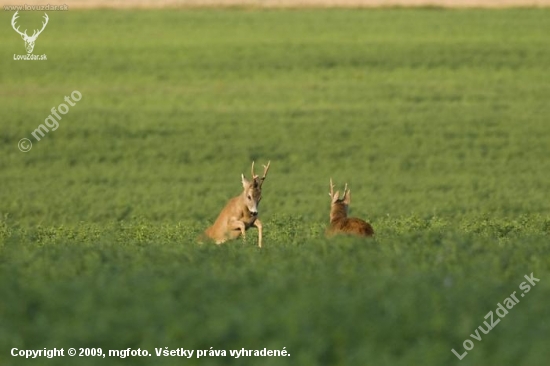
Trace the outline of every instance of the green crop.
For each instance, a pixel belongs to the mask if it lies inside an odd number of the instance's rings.
[[[548,358],[550,274],[550,158],[550,78],[550,11],[542,9],[479,10],[401,9],[373,10],[296,10],[210,9],[206,10],[102,10],[50,12],[48,26],[36,41],[35,54],[47,54],[47,61],[14,61],[11,54],[25,54],[22,39],[8,27],[12,12],[0,12],[2,27],[0,80],[0,365],[377,365],[542,365]],[[271,159],[270,173],[264,185],[260,213],[264,228],[264,248],[258,250],[256,231],[251,228],[246,238],[219,246],[197,244],[196,239],[214,220],[229,198],[241,192],[240,173],[247,174],[254,159],[258,165]],[[352,190],[351,214],[371,222],[377,234],[372,241],[346,237],[324,238],[330,208],[329,177],[342,189],[347,182]],[[541,280],[461,362],[450,351],[458,351],[487,315],[531,273]],[[147,349],[154,356],[102,359],[91,357],[25,359],[10,356],[11,349],[56,348]],[[209,357],[191,358],[155,357],[155,348],[206,350],[286,349],[291,357]],[[30,134],[76,89],[83,98],[59,120],[59,127],[37,140]],[[40,22],[41,13],[25,12],[19,22]],[[32,140],[32,149],[24,154],[16,146],[21,138]]]

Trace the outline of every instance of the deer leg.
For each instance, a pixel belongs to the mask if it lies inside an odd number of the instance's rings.
[[[229,226],[231,230],[239,229],[241,232],[242,237],[243,235],[243,239],[245,238],[245,234],[246,230],[245,224],[243,222],[236,219],[233,219],[230,224]]]
[[[258,219],[256,219],[254,223],[254,226],[257,227],[258,231],[258,245],[261,249],[262,245],[262,224],[260,220]]]

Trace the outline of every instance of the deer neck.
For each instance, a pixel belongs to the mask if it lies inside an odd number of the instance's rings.
[[[330,221],[333,222],[342,219],[347,218],[347,216],[346,207],[342,204],[337,204],[339,203],[332,205],[330,215]]]

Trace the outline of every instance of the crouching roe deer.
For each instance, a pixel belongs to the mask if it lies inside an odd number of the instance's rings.
[[[264,166],[263,176],[261,178],[254,173],[254,163],[253,161],[251,170],[252,180],[250,181],[245,178],[244,174],[240,175],[244,191],[240,195],[231,199],[220,213],[213,225],[207,229],[204,234],[218,244],[221,244],[229,240],[235,239],[241,236],[245,237],[245,233],[250,227],[255,226],[258,230],[258,246],[262,248],[262,224],[258,217],[258,208],[262,193],[262,186],[270,166],[270,162]]]
[[[327,236],[332,236],[338,234],[348,234],[366,237],[370,237],[374,235],[374,231],[371,225],[362,219],[356,218],[348,218],[347,216],[349,205],[351,201],[351,195],[350,190],[347,189],[347,182],[344,189],[344,196],[341,200],[339,192],[334,193],[334,187],[331,177],[330,182],[330,192],[329,194],[331,198],[330,225],[326,232]]]

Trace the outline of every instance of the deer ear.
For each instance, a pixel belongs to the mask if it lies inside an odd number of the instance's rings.
[[[244,174],[241,174],[241,177],[243,188],[247,188],[250,184],[250,182],[245,178]]]
[[[344,202],[347,205],[349,205],[351,201],[351,193],[349,189],[345,194],[344,199],[343,203]]]
[[[332,199],[332,203],[336,203],[338,201],[340,193],[339,195],[339,191],[337,191],[333,194]]]

